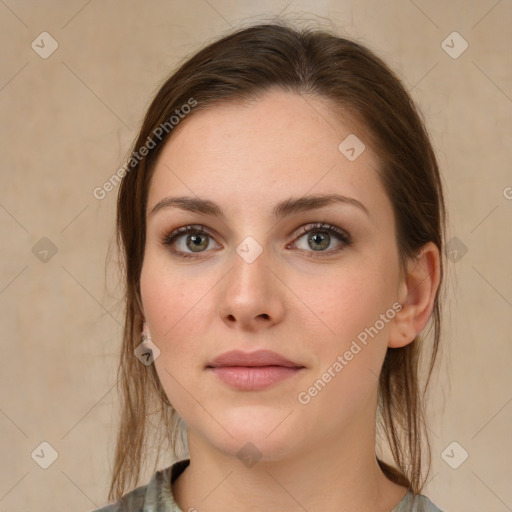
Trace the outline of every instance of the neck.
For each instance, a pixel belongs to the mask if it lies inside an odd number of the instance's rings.
[[[243,463],[237,456],[218,449],[192,429],[188,430],[190,464],[184,472],[173,484],[173,492],[176,501],[183,511],[193,510],[234,512],[241,510],[264,512],[282,510],[293,512],[332,510],[343,512],[390,512],[406,494],[406,488],[396,485],[385,477],[377,463],[375,452],[375,429],[362,429],[359,423],[348,427],[334,439],[311,440],[305,450],[302,446],[300,452],[288,452],[287,456],[274,459],[263,457],[253,465]],[[364,424],[376,425],[366,418]]]

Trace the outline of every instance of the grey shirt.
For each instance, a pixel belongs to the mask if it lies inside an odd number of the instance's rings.
[[[193,508],[186,511],[182,511],[176,503],[173,496],[172,489],[172,484],[185,469],[189,465],[190,459],[185,459],[175,463],[168,467],[155,473],[148,484],[137,488],[127,493],[116,503],[104,506],[91,512],[194,512]],[[438,508],[425,496],[421,495],[414,495],[409,489],[408,492],[391,512],[443,512]]]

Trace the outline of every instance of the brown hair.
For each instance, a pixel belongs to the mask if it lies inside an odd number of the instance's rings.
[[[153,140],[154,146],[143,156],[133,160],[120,185],[117,208],[117,241],[122,254],[125,283],[125,320],[122,351],[118,371],[118,381],[122,394],[121,413],[109,499],[117,500],[130,488],[138,483],[141,467],[147,456],[146,448],[149,414],[159,413],[157,429],[161,436],[156,443],[158,455],[163,447],[161,440],[169,442],[173,457],[181,420],[168,400],[158,378],[154,365],[143,365],[134,355],[134,349],[140,344],[143,317],[139,285],[145,245],[145,211],[150,179],[160,152],[173,133],[168,121],[182,105],[196,103],[186,120],[197,111],[222,102],[255,100],[271,88],[312,96],[326,101],[342,115],[358,122],[366,138],[380,159],[379,176],[392,203],[397,229],[397,243],[402,273],[409,258],[413,258],[424,244],[433,241],[441,253],[441,282],[443,275],[443,248],[445,236],[445,212],[441,181],[435,156],[421,118],[413,102],[397,77],[376,55],[362,45],[324,30],[298,29],[281,20],[273,23],[262,24],[238,30],[210,44],[185,61],[165,82],[152,101],[133,147],[134,151]],[[424,400],[438,351],[441,327],[440,286],[437,291],[431,320],[434,330],[426,381],[422,393],[419,379],[420,359],[424,342],[421,336],[402,348],[388,348],[379,380],[378,430],[387,440],[396,468],[379,460],[379,464],[388,478],[419,493],[426,483],[421,473],[425,466],[422,436],[426,439],[429,472],[430,468],[430,447],[425,426]],[[155,130],[166,125],[165,135],[155,142]]]

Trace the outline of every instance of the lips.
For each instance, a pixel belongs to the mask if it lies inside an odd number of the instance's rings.
[[[207,365],[206,369],[220,379],[223,383],[231,388],[241,391],[257,391],[266,389],[300,374],[305,367],[272,351],[262,350],[250,353],[239,351],[233,351],[222,354]]]
[[[292,368],[304,368],[304,366],[298,363],[292,361],[272,351],[265,350],[261,350],[249,353],[237,350],[221,354],[206,366],[209,368],[228,367],[254,367],[277,366]]]

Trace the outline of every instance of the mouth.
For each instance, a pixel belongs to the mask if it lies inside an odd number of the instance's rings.
[[[260,350],[253,352],[245,352],[238,350],[234,350],[220,355],[206,366],[212,368],[231,366],[230,367],[240,366],[247,367],[254,367],[277,366],[291,368],[303,368],[304,366],[288,359],[281,355],[269,350]]]
[[[250,353],[239,351],[233,351],[220,355],[205,367],[214,374],[224,383],[230,387],[240,390],[247,391],[254,391],[264,389],[297,375],[305,368],[303,365],[292,361],[274,352],[262,350]]]

